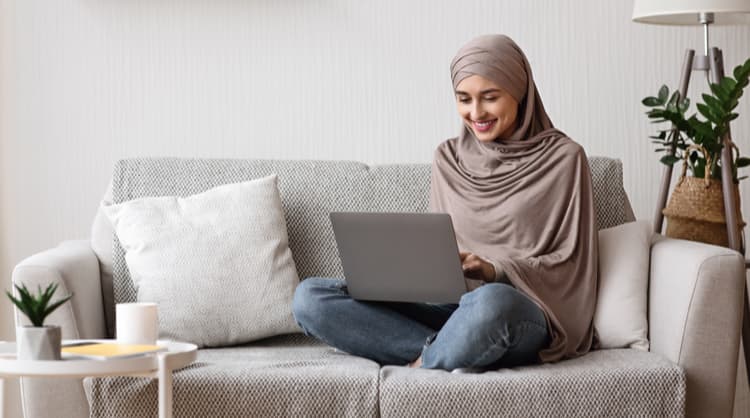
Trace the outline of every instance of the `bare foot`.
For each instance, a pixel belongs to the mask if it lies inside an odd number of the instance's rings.
[[[417,359],[407,365],[407,367],[412,368],[420,368],[422,364],[422,356],[420,355]]]

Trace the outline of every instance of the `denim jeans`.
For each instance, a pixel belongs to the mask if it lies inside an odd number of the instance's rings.
[[[302,281],[296,289],[293,302],[293,311],[296,321],[305,333],[347,353],[371,359],[383,365],[405,365],[422,355],[422,368],[452,370],[458,368],[494,369],[537,363],[537,353],[549,344],[549,336],[543,311],[525,295],[510,285],[499,283],[489,283],[463,295],[458,304],[436,304],[357,301],[350,297],[344,280],[327,278],[309,278]]]

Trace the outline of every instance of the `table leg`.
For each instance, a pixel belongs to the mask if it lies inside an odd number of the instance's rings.
[[[158,356],[158,381],[159,389],[158,393],[159,399],[159,418],[172,418],[173,379],[171,370],[166,365],[167,358],[166,354],[160,353]]]

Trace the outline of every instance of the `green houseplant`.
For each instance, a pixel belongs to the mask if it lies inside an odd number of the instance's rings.
[[[71,298],[72,294],[52,302],[52,298],[57,289],[58,284],[49,284],[43,291],[39,285],[36,294],[29,291],[25,285],[14,285],[18,293],[18,298],[6,290],[6,294],[12,302],[31,322],[32,326],[18,326],[17,331],[17,353],[19,359],[40,360],[60,360],[61,332],[60,326],[45,326],[44,321],[50,314]]]
[[[679,91],[675,91],[670,95],[669,89],[666,85],[662,86],[656,96],[649,96],[642,100],[643,105],[651,109],[645,113],[653,123],[671,122],[671,126],[658,130],[658,134],[650,137],[657,146],[656,152],[666,151],[675,145],[675,155],[666,155],[661,158],[662,163],[672,165],[688,157],[689,168],[694,177],[704,177],[707,159],[711,161],[709,169],[710,177],[718,180],[722,179],[720,168],[721,163],[720,154],[723,147],[723,137],[728,131],[730,122],[740,116],[734,111],[750,78],[750,58],[745,63],[734,68],[732,75],[724,77],[719,83],[710,83],[711,94],[702,93],[703,102],[695,105],[702,119],[696,114],[686,117],[690,102],[689,98],[680,96]],[[735,182],[744,178],[737,178],[737,169],[750,165],[750,158],[740,156],[736,148],[733,154],[733,177]],[[702,146],[710,156],[692,153],[685,155],[688,147],[693,144]]]
[[[650,108],[646,113],[653,123],[670,123],[669,127],[658,130],[658,135],[649,136],[657,146],[656,152],[675,150],[661,157],[661,162],[668,165],[683,161],[683,170],[666,207],[662,212],[667,218],[666,235],[675,238],[694,240],[724,246],[728,245],[727,223],[725,213],[722,179],[721,155],[729,129],[729,123],[740,115],[734,111],[737,106],[750,77],[750,58],[745,63],[734,68],[732,74],[723,78],[717,83],[709,83],[711,93],[701,94],[703,101],[695,105],[699,113],[686,116],[691,101],[676,91],[670,94],[668,86],[662,86],[656,96],[650,96],[643,99],[642,104]],[[745,177],[738,177],[738,168],[750,165],[750,158],[740,156],[739,150],[733,142],[726,141],[732,148],[729,153],[732,161],[731,168],[732,181],[736,184]],[[739,204],[739,192],[737,187],[730,187],[734,196],[736,219],[740,229],[744,227]],[[693,177],[687,176],[688,167]]]

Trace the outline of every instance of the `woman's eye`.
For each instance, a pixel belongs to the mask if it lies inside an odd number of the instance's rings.
[[[484,100],[492,102],[498,99],[496,96],[487,96],[489,97],[484,97]]]
[[[460,103],[464,103],[465,104],[470,102],[472,100],[469,98],[458,98],[458,100]]]

